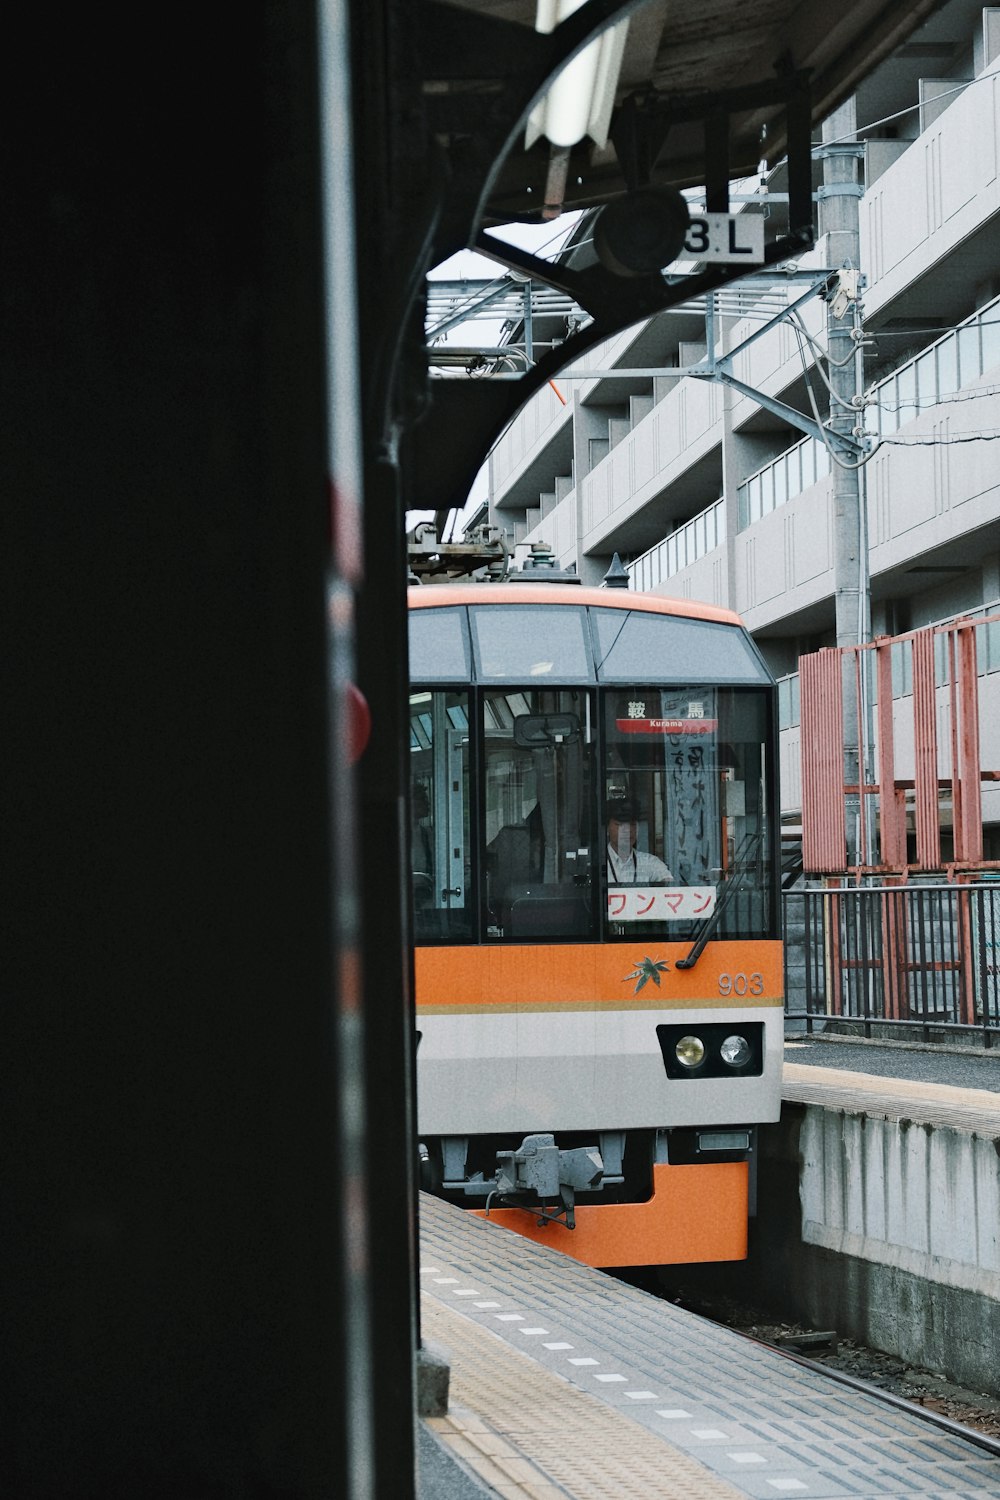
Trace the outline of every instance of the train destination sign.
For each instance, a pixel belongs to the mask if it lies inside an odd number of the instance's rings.
[[[618,731],[626,734],[681,735],[702,735],[715,733],[718,726],[718,720],[714,718],[691,717],[685,718],[663,718],[629,717],[616,719],[615,724]]]
[[[764,264],[764,216],[757,213],[728,214],[707,212],[691,215],[684,243],[685,254],[700,262]]]

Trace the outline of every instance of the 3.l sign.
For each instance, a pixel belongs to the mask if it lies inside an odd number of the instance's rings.
[[[691,216],[684,244],[685,254],[696,261],[759,264],[764,262],[764,220],[762,215],[747,213],[738,214],[705,213]]]

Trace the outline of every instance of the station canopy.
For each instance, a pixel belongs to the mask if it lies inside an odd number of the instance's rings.
[[[570,147],[564,208],[595,206],[627,188],[631,171],[681,187],[706,183],[705,114],[714,104],[731,114],[724,152],[731,177],[754,170],[763,157],[772,161],[786,150],[788,127],[780,91],[796,78],[807,79],[809,124],[824,120],[872,70],[940,8],[940,0],[747,0],[658,0],[625,4],[606,0],[450,0],[431,9],[453,13],[432,27],[433,48],[425,52],[433,74],[435,54],[441,63],[440,76],[425,81],[442,102],[441,124],[448,139],[476,121],[486,128],[497,91],[532,79],[536,64],[557,53],[556,35],[583,34],[605,22],[601,55],[594,47],[572,86],[578,94],[591,77],[590,101],[583,101],[587,133]],[[482,222],[498,224],[537,215],[544,200],[552,150],[567,146],[545,131],[544,109],[535,108],[518,150],[512,150],[490,185]],[[564,107],[549,94],[549,109]],[[470,107],[463,120],[461,101]]]
[[[531,299],[542,287],[573,303],[574,311],[521,370],[473,359],[462,378],[436,379],[413,440],[411,509],[432,509],[443,520],[447,508],[462,505],[486,453],[523,402],[568,363],[617,333],[756,270],[786,268],[814,244],[815,129],[941,7],[941,0],[586,0],[399,0],[413,34],[414,62],[396,73],[391,164],[392,242],[419,247],[428,269],[469,247],[489,256]],[[579,210],[580,231],[558,255],[546,260],[490,232],[506,224],[542,224]],[[768,180],[767,212],[745,212],[731,197],[731,184],[755,173]],[[701,192],[698,225],[692,225],[688,188]],[[384,314],[392,328],[405,326],[395,305]],[[413,369],[413,360],[397,359],[398,371]]]

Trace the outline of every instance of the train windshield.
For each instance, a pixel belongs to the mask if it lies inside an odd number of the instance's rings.
[[[769,814],[774,769],[768,758],[772,694],[766,689],[690,683],[670,687],[640,681],[606,686],[435,688],[412,692],[410,722],[413,898],[417,943],[692,939],[710,918],[719,937],[772,937],[776,915]]]
[[[528,690],[518,692],[487,690],[482,697],[484,788],[484,917],[488,939],[511,939],[592,937],[596,929],[596,886],[593,855],[594,722],[592,693],[584,691]]]
[[[691,939],[710,921],[719,937],[775,937],[777,899],[771,819],[775,791],[773,681],[751,637],[735,623],[620,605],[550,604],[530,597],[491,603],[488,590],[474,603],[410,610],[410,742],[414,924],[417,943]]]
[[[606,914],[610,936],[686,937],[714,916],[717,936],[770,936],[774,916],[768,811],[772,768],[767,762],[770,700],[766,692],[693,684],[671,689],[639,682],[626,689],[605,692],[602,777],[606,832]]]

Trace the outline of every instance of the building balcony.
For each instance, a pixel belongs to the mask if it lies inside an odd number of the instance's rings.
[[[869,282],[864,301],[869,318],[877,314],[945,258],[961,248],[967,279],[970,269],[975,277],[977,255],[985,265],[994,263],[988,247],[980,244],[979,234],[1000,209],[998,162],[1000,158],[1000,59],[994,59],[955,97],[885,171],[872,182],[861,204],[861,263]]]

